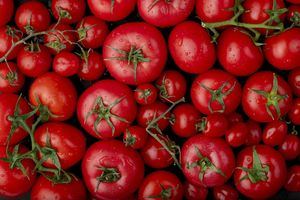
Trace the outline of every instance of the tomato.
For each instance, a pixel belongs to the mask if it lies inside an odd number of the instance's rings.
[[[288,78],[288,82],[294,94],[298,97],[300,97],[300,68],[297,68],[291,71],[290,72]]]
[[[0,21],[0,27],[1,27],[8,23],[12,17],[14,13],[14,1],[10,0],[0,0],[0,14],[1,12]]]
[[[239,76],[247,76],[255,72],[262,66],[264,59],[262,51],[260,47],[256,46],[248,32],[242,29],[236,28],[229,28],[223,31],[218,39],[217,53],[219,61],[225,70],[234,75]]]
[[[220,186],[218,186],[213,188],[213,195],[215,200],[237,200],[239,199],[239,195],[236,189],[235,189],[231,186],[227,184]]]
[[[160,96],[159,96],[162,101],[173,102],[175,102],[179,100],[185,96],[187,88],[187,85],[185,77],[179,72],[174,70],[167,70],[160,75],[156,82],[156,86],[158,87]]]
[[[103,20],[108,21],[118,21],[123,19],[127,17],[134,9],[136,4],[136,0],[121,0],[117,1],[105,0],[88,0],[88,5],[92,13],[97,17]]]
[[[290,134],[286,136],[282,143],[279,147],[279,151],[283,156],[286,160],[292,160],[297,158],[300,154],[300,140],[298,136],[296,135]]]
[[[52,12],[55,18],[63,23],[72,24],[77,22],[81,20],[85,14],[86,6],[85,0],[52,0],[51,7]]]
[[[187,19],[193,10],[195,2],[195,0],[184,0],[164,1],[142,0],[137,0],[137,2],[138,12],[142,19],[149,23],[159,27],[168,27],[173,26]]]
[[[266,199],[276,194],[283,185],[285,181],[287,172],[286,165],[284,160],[280,153],[272,148],[266,145],[259,145],[255,146],[247,147],[240,151],[237,157],[237,167],[234,174],[234,179],[235,185],[238,191],[247,197],[255,199],[255,198]]]
[[[19,106],[18,105],[19,110],[18,115],[22,115],[30,112],[31,110],[29,106],[25,100],[21,97],[20,98],[17,95],[13,94],[0,94],[0,146],[4,146],[7,145],[7,140],[10,133],[11,128],[13,124],[11,120],[12,120],[18,116],[14,116],[14,112],[19,98]],[[20,141],[26,137],[28,133],[22,128],[20,127],[16,127],[18,128],[14,131],[9,143],[11,145],[19,143]],[[34,118],[30,118],[26,120],[27,125],[31,126]]]
[[[151,82],[158,78],[162,71],[166,62],[167,54],[166,44],[162,35],[156,28],[143,22],[134,22],[130,23],[126,23],[119,26],[108,35],[103,46],[103,56],[105,64],[111,76],[117,80],[127,84],[134,85]]]
[[[263,131],[262,139],[265,145],[266,144],[272,146],[274,146],[282,144],[284,140],[287,135],[288,127],[285,121],[276,120],[278,121],[273,121],[266,124]]]
[[[300,4],[300,1],[298,0],[285,0],[288,2],[295,4]]]
[[[282,70],[290,70],[300,66],[300,62],[299,58],[300,54],[300,28],[292,28],[285,31],[267,38],[265,41],[264,50],[265,57],[270,64],[276,68]]]
[[[213,69],[199,75],[193,82],[191,89],[191,93],[190,93],[192,101],[196,108],[202,113],[208,115],[212,113],[218,112],[227,114],[235,111],[238,106],[240,102],[242,90],[240,85],[236,78],[225,71]]]
[[[292,102],[292,93],[290,88],[286,81],[280,76],[270,71],[263,71],[256,73],[247,79],[243,89],[242,100],[242,106],[245,113],[253,120],[259,122],[270,122],[276,120],[282,116],[283,116],[290,110]]]
[[[44,46],[39,44],[32,44],[30,45],[22,48],[19,52],[17,58],[17,63],[18,67],[22,73],[23,73],[27,76],[32,77],[37,77],[47,72],[51,67],[52,58],[50,53],[48,49]]]
[[[225,115],[224,114],[216,113],[212,113],[214,114],[210,114],[207,116],[202,118],[202,120],[200,128],[202,133],[207,136],[212,137],[220,137],[224,135],[226,130],[228,130],[229,126],[229,123]]]
[[[0,194],[1,198],[8,198],[12,199],[13,198],[15,199],[20,196],[28,192],[33,185],[35,181],[36,174],[34,171],[35,166],[33,161],[29,159],[24,159],[21,161],[16,161],[20,163],[19,164],[23,165],[25,174],[18,168],[14,167],[16,168],[11,169],[10,165],[11,164],[0,159]],[[23,154],[27,152],[28,150],[23,146],[19,146],[18,148],[14,148],[14,149],[18,155]],[[0,146],[0,158],[6,158],[7,156],[6,152],[6,148],[2,146],[1,148]]]
[[[244,121],[243,117],[240,113],[234,112],[227,114],[226,116],[228,120],[230,126],[234,124],[239,122],[243,122]]]
[[[259,123],[252,120],[248,120],[246,123],[248,131],[248,133],[245,143],[245,145],[251,146],[249,145],[256,145],[260,143],[262,139],[262,130]]]
[[[299,23],[298,17],[299,19],[300,10],[300,6],[298,5],[292,5],[288,7],[288,12],[286,16],[286,19],[293,24],[298,25],[299,25],[300,21]]]
[[[249,133],[247,125],[243,122],[239,122],[231,126],[231,128],[226,131],[225,136],[226,142],[230,145],[235,148],[240,146],[244,144],[246,140]]]
[[[291,167],[288,170],[287,180],[284,186],[284,188],[288,191],[295,192],[299,192],[300,190],[300,165],[295,165]]]
[[[191,183],[197,186],[212,187],[223,185],[231,176],[235,167],[235,160],[233,152],[229,145],[223,140],[218,138],[214,138],[201,135],[197,135],[188,139],[183,145],[181,151],[181,162],[183,173],[187,180]]]
[[[47,8],[43,3],[36,1],[27,1],[22,4],[17,8],[15,16],[15,22],[18,28],[24,33],[38,32],[45,31],[49,28],[50,24],[51,21],[49,12]]]
[[[0,27],[0,58],[4,57],[7,52],[12,48],[13,43],[14,43],[18,42],[21,38],[21,35],[18,30],[14,27],[7,26],[4,26]],[[17,57],[18,52],[19,52],[23,45],[22,44],[18,44],[20,45],[15,46],[11,52],[10,52],[6,58],[7,60],[11,60]]]
[[[212,67],[215,62],[216,58],[216,54],[214,45],[210,36],[208,32],[199,24],[195,22],[189,21],[181,23],[174,27],[169,36],[168,43],[170,53],[177,66],[182,70],[189,73],[193,73],[197,74],[202,73],[206,71]]]
[[[81,44],[86,48],[90,48],[94,49],[98,48],[102,46],[107,35],[108,35],[109,31],[107,24],[102,20],[94,16],[85,16],[77,25],[78,38]]]
[[[0,92],[5,93],[16,93],[21,90],[21,89],[23,86],[25,81],[25,77],[24,76],[17,68],[16,64],[11,62],[6,62],[8,63],[0,63]]]
[[[31,192],[30,197],[33,200],[55,199],[76,200],[86,200],[87,198],[86,190],[82,181],[73,175],[72,178],[71,182],[66,184],[64,183],[53,184],[53,183],[44,177],[42,176],[39,177],[33,187]]]
[[[77,92],[72,82],[68,79],[57,74],[52,72],[49,72],[45,74],[36,78],[30,87],[29,92],[29,100],[32,105],[36,106],[40,103],[48,108],[51,113],[50,118],[53,121],[63,121],[68,119],[72,117],[74,113],[76,108],[77,98]]]
[[[153,84],[147,83],[143,84],[138,85],[134,92],[134,97],[137,103],[142,105],[146,105],[154,103],[156,101],[158,94],[157,94],[158,92],[156,88]]]
[[[102,80],[97,82],[84,91],[81,95],[78,102],[77,109],[77,116],[80,123],[83,128],[91,135],[97,138],[105,139],[117,137],[121,135],[125,130],[134,120],[136,116],[137,111],[137,107],[134,100],[132,92],[128,86],[114,80]]]
[[[126,146],[130,146],[135,149],[139,149],[143,147],[146,143],[148,140],[148,134],[145,129],[139,126],[129,126],[125,131],[123,137],[123,142],[124,142]]]
[[[171,119],[171,125],[173,133],[181,137],[190,137],[194,135],[198,132],[200,132],[196,129],[198,128],[197,126],[201,118],[201,114],[200,113],[193,105],[188,103],[178,105],[173,109]]]
[[[300,98],[295,98],[293,101],[292,106],[288,114],[289,118],[294,125],[300,125]]]
[[[89,147],[86,153],[82,162],[82,172],[85,184],[91,194],[96,197],[100,199],[116,199],[122,197],[127,197],[134,193],[138,188],[143,180],[144,172],[144,165],[142,160],[138,153],[130,147],[126,147],[122,142],[115,140],[104,140],[95,143]]]
[[[199,187],[192,184],[188,182],[185,182],[184,185],[184,197],[188,200],[206,200],[207,198],[208,193],[208,189],[204,187]]]
[[[66,76],[65,77],[76,75],[80,68],[81,61],[78,56],[73,53],[65,51],[63,51],[55,55],[52,66],[53,67],[53,71],[62,76]]]
[[[233,0],[208,0],[210,1],[204,0],[196,0],[196,12],[197,16],[201,19],[201,21],[210,23],[224,21],[228,20],[233,17],[234,13],[232,9],[235,5],[235,1]]]

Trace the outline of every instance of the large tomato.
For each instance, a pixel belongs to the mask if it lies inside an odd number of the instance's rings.
[[[0,19],[0,27],[3,26],[9,22],[13,15],[14,11],[14,1],[10,0],[0,0],[0,14],[1,12]]]

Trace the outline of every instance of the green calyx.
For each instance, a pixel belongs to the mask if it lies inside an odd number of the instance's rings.
[[[97,186],[96,187],[95,192],[98,191],[100,183],[110,183],[117,182],[121,177],[121,175],[118,169],[116,168],[100,167],[98,167],[98,170],[102,171],[101,175],[96,178],[97,182]]]
[[[13,71],[11,71],[7,73],[4,79],[8,81],[9,85],[13,86],[17,86],[16,81],[17,83],[18,77],[18,76],[17,72]]]
[[[195,124],[195,128],[197,131],[198,132],[202,132],[206,130],[207,126],[207,118],[206,117],[202,117],[200,122]]]
[[[152,199],[156,199],[158,198],[162,200],[170,200],[172,196],[172,190],[176,190],[170,186],[171,187],[166,187],[160,183],[161,191],[159,194],[155,195],[148,196],[147,198]]]
[[[58,53],[66,48],[66,45],[63,43],[57,38],[58,39],[56,39],[53,41],[46,43],[45,46],[46,46],[53,49]]]
[[[60,7],[57,7],[58,12],[59,16],[59,18],[64,19],[72,19],[72,17],[70,13],[66,10]]]
[[[300,13],[298,12],[294,12],[292,17],[290,18],[292,19],[290,19],[294,26],[298,26],[299,28],[300,24]]]
[[[127,146],[133,146],[136,142],[136,138],[132,135],[128,129],[126,129],[126,137],[123,141],[126,147]]]

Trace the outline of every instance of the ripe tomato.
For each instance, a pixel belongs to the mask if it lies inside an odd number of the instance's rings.
[[[243,116],[239,113],[237,112],[233,112],[226,115],[226,116],[228,120],[229,124],[229,126],[230,126],[236,123],[240,122],[244,122]]]
[[[290,72],[288,77],[288,81],[291,88],[294,94],[298,97],[300,97],[300,68],[297,68],[291,71]]]
[[[296,135],[290,134],[286,136],[283,142],[279,147],[279,151],[283,156],[286,160],[292,160],[297,158],[300,154],[300,140],[298,136]]]
[[[50,118],[53,121],[63,121],[68,119],[72,117],[74,113],[76,108],[77,98],[77,92],[72,82],[68,79],[57,74],[52,72],[49,72],[45,74],[36,78],[30,87],[29,94],[29,100],[32,105],[36,106],[40,103],[48,108],[52,115]]]
[[[55,184],[50,181],[44,177],[42,176],[39,177],[33,187],[30,196],[31,200],[35,200],[54,199],[77,200],[86,200],[87,198],[86,190],[82,181],[73,175],[72,174],[72,179],[70,183],[64,184],[66,183],[61,183]]]
[[[223,31],[218,39],[217,52],[218,58],[221,64],[225,70],[234,75],[239,76],[247,76],[255,72],[262,66],[264,59],[262,51],[259,47],[254,44],[253,40],[247,31],[242,29],[236,28],[229,28]]]
[[[235,160],[233,152],[229,145],[224,141],[222,139],[209,137],[201,135],[197,135],[190,138],[183,144],[181,152],[181,163],[183,172],[187,180],[191,183],[197,186],[211,187],[223,185],[231,176],[235,167]]]
[[[208,193],[208,189],[204,187],[199,187],[192,184],[186,181],[184,184],[184,197],[188,200],[206,200],[207,198]]]
[[[295,26],[299,25],[300,21],[299,23],[299,20],[296,19],[299,18],[300,10],[300,6],[298,5],[292,5],[288,7],[288,12],[286,16],[286,19],[291,23],[297,25]]]
[[[76,75],[80,68],[81,61],[78,56],[73,53],[65,51],[63,51],[55,55],[52,66],[53,67],[53,71],[62,76],[66,76],[65,77]]]
[[[130,126],[124,131],[123,138],[123,142],[124,142],[126,146],[130,146],[134,149],[139,149],[145,146],[145,145],[148,140],[148,134],[145,129],[145,128],[138,126]]]
[[[200,127],[199,127],[202,133],[207,136],[212,137],[219,137],[223,136],[228,129],[229,127],[229,122],[224,114],[216,113],[212,113],[214,114],[210,114],[205,117],[202,118],[202,121]]]
[[[168,40],[168,44],[171,55],[177,66],[182,70],[189,73],[196,73],[194,74],[202,73],[206,71],[212,67],[215,62],[216,58],[216,54],[214,45],[208,32],[199,24],[195,22],[190,21],[186,21],[175,26],[171,32]]]
[[[220,70],[214,70],[210,70],[204,73],[199,75],[193,82],[191,89],[191,95],[192,101],[196,108],[202,113],[208,115],[212,113],[218,112],[227,114],[235,111],[238,106],[240,102],[241,97],[241,93],[242,93],[240,84],[235,77],[224,71]]]
[[[17,26],[23,33],[38,32],[45,31],[49,28],[50,24],[50,16],[49,12],[47,8],[43,3],[36,1],[27,1],[20,5],[17,9],[15,16],[15,22]]]
[[[295,165],[291,167],[288,170],[287,180],[284,186],[284,188],[288,191],[295,192],[299,192],[300,190],[300,165]]]
[[[288,114],[289,118],[294,125],[300,125],[300,98],[295,98],[293,101],[292,106]]]
[[[282,144],[287,135],[288,129],[288,127],[285,121],[275,120],[277,121],[268,122],[264,128],[262,137],[264,144],[271,145],[269,146],[274,146]]]
[[[262,139],[262,130],[259,123],[252,120],[248,120],[246,123],[248,131],[248,133],[245,143],[245,145],[251,146],[249,145],[256,145],[260,143]]]
[[[132,92],[128,86],[114,80],[101,80],[94,84],[82,93],[79,99],[77,107],[77,116],[80,123],[85,130],[91,135],[97,138],[105,139],[117,137],[121,135],[125,130],[134,120],[136,116],[137,111],[137,107],[134,100]]]
[[[286,81],[281,77],[270,71],[262,71],[255,74],[248,78],[245,84],[243,89],[242,100],[242,104],[244,112],[248,115],[248,117],[255,121],[262,122],[270,122],[276,120],[282,116],[283,116],[290,110],[292,102],[292,93],[290,88]]]
[[[279,191],[279,190],[283,185],[285,181],[287,172],[286,165],[284,160],[280,153],[272,148],[266,145],[258,145],[256,146],[247,147],[240,151],[237,157],[237,167],[234,174],[234,179],[235,185],[239,192],[246,196],[246,197],[255,199],[256,198],[266,199],[272,196]]]
[[[225,136],[226,142],[233,147],[238,147],[244,144],[246,140],[249,133],[247,125],[243,122],[240,122],[233,125],[226,131]]]
[[[62,23],[72,24],[77,22],[81,20],[85,14],[86,6],[85,0],[52,0],[51,7],[52,12],[54,16],[58,21],[59,18]]]
[[[138,12],[142,19],[143,19],[150,24],[160,27],[168,27],[173,26],[183,21],[190,15],[193,10],[195,2],[195,0],[184,0],[164,1],[142,0],[137,0],[137,2]]]
[[[0,27],[1,27],[8,23],[12,17],[14,13],[14,1],[10,0],[0,0],[0,14],[1,12],[0,19]]]
[[[0,58],[2,58],[11,48],[13,44],[14,43],[18,42],[21,38],[21,35],[18,30],[14,27],[7,26],[3,26],[1,27],[0,28]],[[18,45],[13,48],[13,49],[8,55],[6,59],[9,60],[11,60],[17,57],[18,52],[19,52],[23,45],[21,44]]]
[[[144,172],[144,165],[142,160],[138,153],[130,147],[126,147],[122,142],[115,140],[104,140],[95,143],[91,146],[89,148],[86,153],[82,162],[82,171],[85,184],[91,194],[97,198],[109,200],[110,199],[116,199],[122,197],[127,197],[134,193],[138,188],[143,180]]]
[[[154,103],[156,101],[158,94],[157,94],[158,92],[156,88],[156,87],[149,83],[144,83],[146,84],[142,84],[138,85],[134,92],[134,97],[137,103],[142,105],[146,105]]]
[[[213,195],[215,200],[237,200],[239,199],[239,195],[236,189],[235,189],[231,186],[228,184],[224,184],[226,185],[218,186],[213,188]]]
[[[21,90],[21,89],[23,86],[25,81],[25,77],[24,76],[17,68],[16,64],[11,62],[6,62],[8,63],[0,63],[0,92],[5,93],[16,93]]]

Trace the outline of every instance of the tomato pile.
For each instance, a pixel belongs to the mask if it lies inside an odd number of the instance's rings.
[[[300,199],[300,139],[297,134],[300,124],[300,0],[87,0],[0,0],[0,199],[24,199],[29,197],[34,200],[50,199],[77,200],[93,199],[106,200],[179,200],[183,199],[192,200],[212,199],[223,200],[280,198],[287,199]]]

